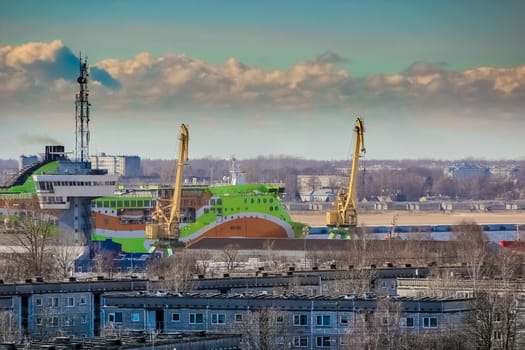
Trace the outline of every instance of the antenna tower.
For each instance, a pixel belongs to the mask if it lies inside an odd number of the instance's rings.
[[[76,142],[75,153],[76,161],[83,162],[87,161],[87,157],[89,156],[89,140],[90,136],[89,127],[89,109],[90,105],[88,98],[89,93],[87,84],[89,75],[88,70],[87,57],[82,58],[82,54],[81,53],[79,58],[80,66],[80,74],[77,80],[80,89],[76,96],[75,104],[76,106],[76,114],[75,118],[76,126]]]

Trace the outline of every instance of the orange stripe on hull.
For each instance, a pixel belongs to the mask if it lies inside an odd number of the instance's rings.
[[[136,231],[140,230],[145,231],[145,224],[124,224],[120,223],[119,217],[110,216],[102,214],[96,212],[92,212],[92,217],[93,223],[95,228],[100,229],[110,230],[117,231]]]
[[[234,238],[238,237],[245,238],[288,238],[286,230],[281,226],[268,220],[257,218],[239,218],[241,219],[230,220],[219,225],[208,231],[197,238],[198,239],[205,238]]]
[[[14,209],[20,209],[17,207],[25,203],[34,203],[37,199],[36,195],[35,197],[31,198],[26,198],[22,199],[18,198],[8,199],[4,199],[0,198],[0,208],[9,209],[7,208]]]

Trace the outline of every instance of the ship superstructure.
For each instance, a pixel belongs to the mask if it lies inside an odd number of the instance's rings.
[[[259,184],[228,184],[219,186],[197,185],[184,185],[182,189],[179,240],[188,246],[205,237],[222,238],[294,238],[296,234],[294,224],[280,200],[284,187]],[[168,187],[154,186],[129,190],[121,195],[98,198],[92,201],[92,212],[94,227],[92,239],[103,241],[110,240],[121,245],[122,251],[128,253],[144,253],[150,251],[156,241],[145,238],[145,226],[150,221],[158,200],[168,199],[173,196],[173,189]]]
[[[33,164],[22,170],[5,186],[0,189],[0,214],[7,215],[16,214],[16,209],[22,201],[38,200],[40,209],[53,210],[56,214],[61,231],[70,232],[83,232],[88,238],[91,231],[91,200],[97,197],[110,195],[114,193],[118,179],[118,175],[108,175],[106,171],[91,168],[91,164],[87,160],[89,149],[89,118],[88,70],[87,59],[80,56],[80,72],[77,81],[79,85],[79,91],[76,95],[75,134],[76,144],[74,160],[68,159],[64,147],[60,145],[47,145],[39,162]],[[9,207],[10,212],[6,213]]]

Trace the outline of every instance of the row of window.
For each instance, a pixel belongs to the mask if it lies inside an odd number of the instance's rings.
[[[329,315],[317,315],[315,318],[315,325],[321,327],[326,327],[331,325],[331,316]],[[307,314],[302,314],[298,315],[294,315],[293,320],[294,327],[295,326],[305,326],[309,324],[308,319],[309,315]],[[339,320],[340,324],[348,324],[349,320],[348,315],[340,315],[340,316]]]
[[[251,198],[250,201],[251,204],[253,204],[255,203],[255,199],[253,198]],[[262,203],[267,203],[267,198],[263,198],[262,201]],[[261,204],[261,198],[257,198],[257,203]],[[268,199],[269,203],[273,203],[273,198],[270,198]],[[244,199],[244,203],[247,204],[248,202],[248,198]]]
[[[317,315],[315,318],[315,325],[319,327],[329,327],[331,324],[331,315]],[[299,314],[293,316],[293,322],[294,326],[307,326],[308,324],[309,314]],[[204,313],[189,313],[188,324],[204,324]],[[423,317],[423,328],[438,328],[438,319],[435,317]],[[219,325],[226,323],[226,315],[222,313],[211,313],[211,323]],[[123,316],[122,312],[110,312],[108,318],[108,322],[123,323]],[[406,327],[410,328],[414,327],[414,318],[412,317],[400,318],[400,325]],[[131,322],[140,322],[140,312],[131,312]],[[172,313],[171,318],[172,322],[181,322],[181,313]],[[340,315],[339,320],[340,324],[349,324],[349,320],[348,315]],[[235,314],[234,317],[235,322],[243,322],[243,314]],[[284,322],[284,318],[282,315],[277,315],[275,321],[278,325]]]
[[[152,208],[154,204],[154,201],[147,199],[132,199],[130,200],[98,200],[94,202],[94,207],[97,208]]]
[[[35,325],[39,326],[60,327],[58,326],[72,327],[78,324],[88,324],[88,318],[87,314],[81,314],[73,316],[71,315],[66,315],[62,317],[62,325],[60,325],[60,317],[56,315],[46,317],[42,316],[37,316],[35,319]]]
[[[41,198],[41,202],[44,204],[64,204],[65,202],[64,198],[61,196],[42,196]]]
[[[245,198],[244,201],[245,204],[248,204],[248,202],[252,203],[250,204],[255,204],[256,202],[259,204],[261,203],[266,204],[267,202],[272,203],[273,203],[274,199],[272,198],[257,198],[257,200],[254,198],[250,198],[252,199],[248,200],[248,198]],[[210,199],[208,205],[214,206],[215,205],[222,205],[222,200],[221,198],[218,198],[214,199]]]
[[[207,214],[211,212],[215,212],[219,215],[222,215],[223,211],[222,208],[216,208],[212,207],[210,208],[204,208],[204,214]],[[268,207],[269,211],[277,211],[279,210],[279,206],[272,206]],[[224,212],[228,212],[228,208],[224,208]],[[234,212],[234,208],[230,208],[230,211]],[[241,208],[237,208],[238,213],[240,209]],[[244,210],[248,210],[247,206]]]
[[[53,190],[53,186],[115,186],[117,181],[40,181],[38,183],[39,189],[45,191],[49,191]]]
[[[329,336],[317,336],[316,335],[315,340],[316,347],[324,348],[325,347],[330,348],[335,341],[337,340]],[[307,336],[294,336],[292,340],[293,346],[296,347],[308,347],[309,345],[309,337]],[[340,345],[347,345],[347,340],[343,337],[341,338],[340,339]]]
[[[35,305],[39,307],[46,306],[47,307],[54,307],[52,308],[60,307],[60,298],[58,297],[49,297],[45,299],[45,305],[44,304],[44,299],[40,297],[36,297],[38,298],[35,298]],[[75,306],[75,297],[65,297],[67,298],[63,298],[63,306],[67,307],[71,307]],[[79,305],[83,305],[87,304],[86,297],[82,296],[78,298],[78,303]]]

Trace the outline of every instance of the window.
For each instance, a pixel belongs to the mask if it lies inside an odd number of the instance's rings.
[[[496,340],[500,340],[502,339],[502,335],[501,331],[496,330],[495,332],[494,330],[493,337]]]
[[[64,326],[74,326],[74,321],[73,317],[69,316],[65,316],[64,319]]]
[[[277,317],[276,315],[276,323],[283,323],[284,321],[284,319],[282,315],[278,315]]]
[[[284,345],[285,342],[284,337],[285,336],[277,336],[275,340],[275,343],[278,345]]]
[[[340,323],[343,324],[348,324],[349,322],[348,315],[341,315],[340,318]]]
[[[57,307],[59,306],[59,298],[57,297],[47,298],[47,306],[56,308]]]
[[[235,314],[235,322],[242,322],[243,320],[243,315],[241,314]]]
[[[225,315],[223,314],[212,314],[212,324],[224,324],[225,322]]]
[[[36,320],[36,325],[42,325],[42,317],[37,317]]]
[[[75,303],[74,302],[74,297],[69,297],[67,298],[66,299],[66,307],[73,307]]]
[[[190,315],[190,319],[189,323],[192,324],[202,324],[203,322],[203,314],[201,313],[193,313],[191,314]]]
[[[437,318],[433,317],[424,317],[423,320],[423,328],[437,328],[438,322],[437,323]]]
[[[294,337],[293,338],[293,343],[294,347],[308,347],[308,337],[306,336],[296,336]]]
[[[316,317],[316,325],[318,326],[322,326],[327,327],[325,326],[330,326],[330,316],[328,315],[320,315]]]
[[[331,345],[331,340],[329,336],[317,336],[316,339],[316,346],[319,347],[330,347]]]
[[[108,317],[108,321],[111,322],[118,323],[122,323],[122,312],[111,312],[113,313],[109,313]]]
[[[86,304],[86,299],[83,295],[81,298],[80,296],[79,304],[84,305]]]
[[[414,318],[410,317],[407,317],[406,320],[406,327],[410,327],[410,328],[414,327]]]
[[[180,314],[178,313],[173,313],[172,316],[172,321],[175,322],[179,322],[180,320]]]
[[[36,298],[35,301],[35,305],[38,306],[42,306],[42,298]]]
[[[297,326],[301,326],[308,325],[308,318],[306,314],[303,314],[299,315],[294,315],[294,325]]]
[[[86,314],[82,314],[80,320],[81,318],[81,323],[83,324],[87,324],[87,316]]]
[[[53,316],[48,318],[49,326],[53,327],[57,327],[58,325],[58,316]]]
[[[140,320],[140,313],[138,312],[132,312],[131,315],[131,321],[134,322],[139,322]]]

